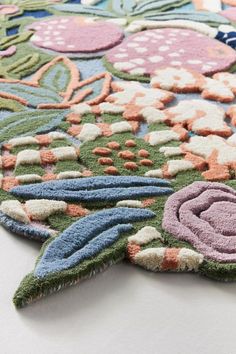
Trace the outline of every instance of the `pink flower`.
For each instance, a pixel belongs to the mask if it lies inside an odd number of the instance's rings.
[[[0,15],[9,15],[17,13],[20,11],[19,7],[15,5],[0,5]]]
[[[117,25],[103,21],[95,21],[91,18],[87,18],[74,16],[66,16],[62,17],[54,16],[53,18],[37,21],[27,27],[27,29],[35,31],[35,33],[30,40],[35,46],[61,53],[71,53],[77,55],[88,55],[101,54],[106,50],[111,48],[118,44],[123,40],[124,34],[122,29]]]

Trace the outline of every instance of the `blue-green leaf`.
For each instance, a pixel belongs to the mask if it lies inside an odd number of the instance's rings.
[[[52,6],[52,9],[62,12],[73,13],[80,14],[84,14],[97,16],[106,17],[116,17],[115,15],[110,12],[94,6],[85,6],[78,4],[63,4],[59,5],[56,5]]]
[[[132,14],[132,13],[135,8],[137,3],[136,4],[136,0],[123,0],[123,8],[127,14]]]
[[[173,11],[169,12],[165,12],[160,14],[145,16],[145,19],[152,20],[160,21],[173,20],[187,20],[206,23],[221,24],[227,24],[230,22],[226,18],[216,13],[204,12],[197,11],[182,12]]]
[[[123,15],[127,15],[131,13],[132,13],[136,6],[136,1],[134,0],[113,0],[112,3],[112,10],[117,14],[121,16]]]
[[[49,89],[45,88],[36,87],[19,83],[18,82],[14,83],[9,83],[1,82],[0,85],[0,97],[8,93],[15,96],[16,100],[23,99],[29,107],[36,107],[40,104],[59,103],[62,101],[62,98],[55,92]]]
[[[41,87],[43,87],[56,92],[62,92],[66,91],[68,85],[71,79],[71,73],[69,69],[64,63],[60,62],[58,62],[47,70],[43,75],[39,82]]]
[[[133,16],[135,16],[143,14],[150,12],[155,11],[159,12],[168,10],[169,9],[179,7],[190,2],[189,0],[151,0],[149,1],[145,1],[138,5],[133,13]]]

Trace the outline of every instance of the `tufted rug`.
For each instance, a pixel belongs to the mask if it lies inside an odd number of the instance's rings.
[[[2,0],[0,6],[0,223],[13,234],[41,243],[42,247],[34,269],[21,281],[13,300],[18,309],[42,297],[88,278],[116,263],[125,260],[132,263],[134,270],[138,266],[154,272],[193,272],[219,281],[236,281],[236,242],[234,226],[236,216],[236,0],[80,0]]]

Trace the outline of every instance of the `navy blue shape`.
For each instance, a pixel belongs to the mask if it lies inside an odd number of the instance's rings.
[[[52,16],[52,13],[51,13],[46,10],[39,10],[29,11],[25,10],[22,14],[18,15],[12,17],[13,20],[14,18],[14,20],[19,18],[26,17],[42,18],[45,17]]]
[[[9,36],[13,35],[18,34],[19,30],[19,26],[16,26],[6,29],[6,35]]]
[[[226,32],[218,31],[218,32],[215,38],[220,41],[228,45],[234,49],[236,49],[236,31]]]

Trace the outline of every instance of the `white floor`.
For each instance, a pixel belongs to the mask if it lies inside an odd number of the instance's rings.
[[[236,354],[235,332],[236,328],[236,284],[224,284],[210,281],[194,275],[160,274],[153,274],[125,263],[114,266],[105,272],[90,280],[51,296],[20,311],[16,311],[10,299],[23,276],[33,269],[34,262],[39,250],[39,244],[11,235],[1,228],[0,267],[0,354],[131,354]]]

